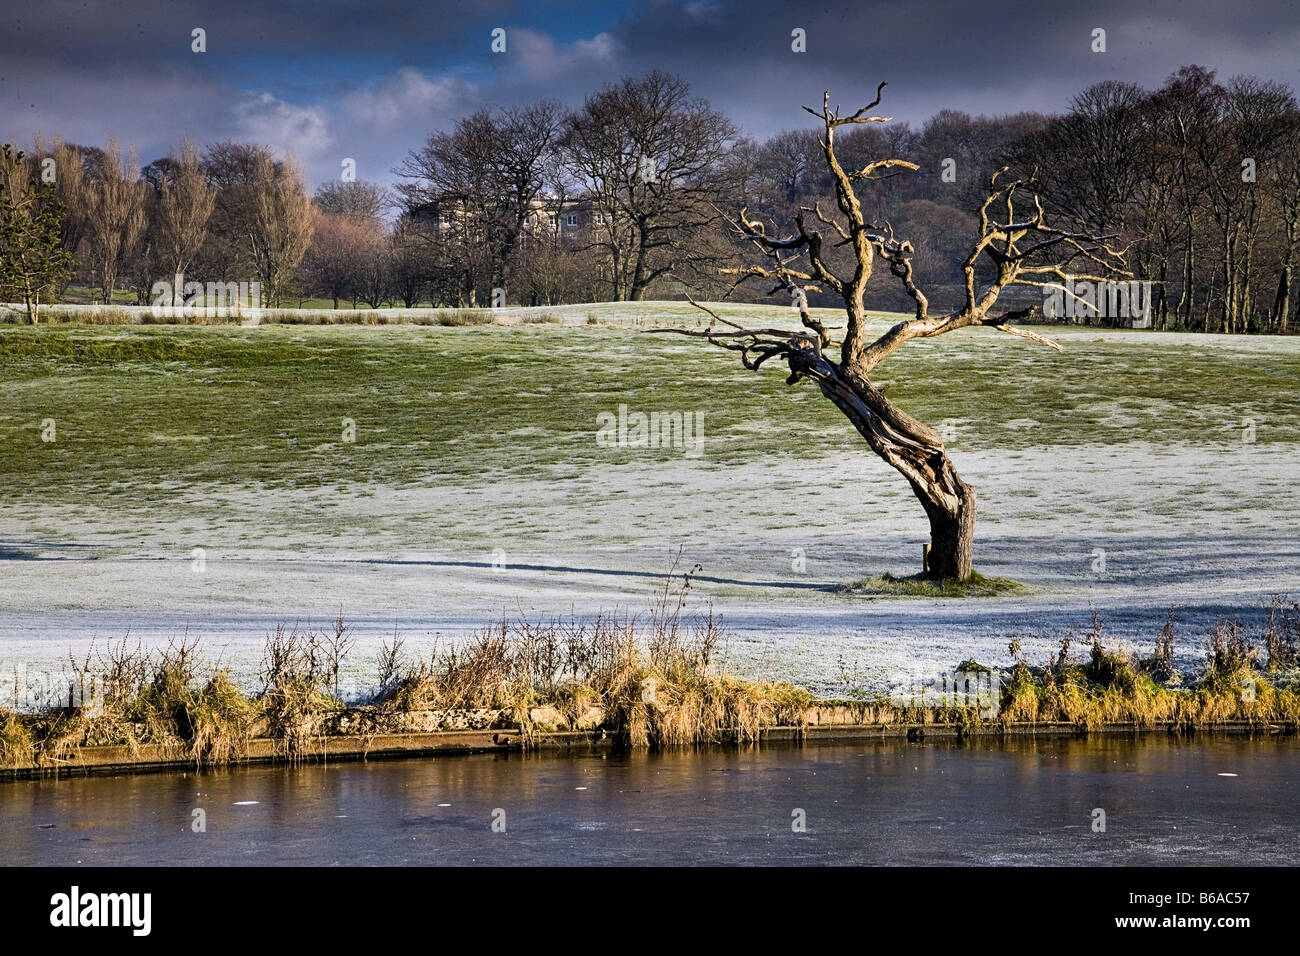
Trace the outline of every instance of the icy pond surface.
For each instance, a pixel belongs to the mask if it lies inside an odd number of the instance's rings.
[[[1294,865],[1300,862],[1300,742],[1293,738],[1097,738],[954,744],[847,743],[653,755],[572,757],[493,755],[0,784],[0,865],[434,864],[983,864]],[[195,832],[195,810],[202,810],[206,831]]]

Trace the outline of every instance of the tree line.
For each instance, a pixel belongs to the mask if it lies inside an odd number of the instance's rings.
[[[343,177],[311,193],[297,162],[254,143],[186,143],[142,167],[132,149],[37,142],[31,153],[0,155],[0,299],[52,301],[78,282],[102,302],[125,293],[148,305],[157,281],[259,281],[264,304],[275,307],[323,298],[333,303],[472,306],[647,299],[680,294],[761,298],[774,290],[732,286],[724,273],[744,261],[750,241],[736,220],[765,223],[769,235],[790,234],[801,208],[809,219],[837,202],[835,178],[822,161],[820,128],[799,128],[752,140],[675,76],[655,71],[598,89],[576,110],[548,100],[506,109],[480,110],[433,134],[395,166],[396,188]],[[1035,181],[1044,205],[1057,221],[1079,232],[1108,236],[1126,250],[1135,278],[1151,283],[1155,327],[1232,332],[1293,330],[1296,324],[1295,274],[1300,224],[1300,105],[1290,87],[1249,76],[1219,82],[1212,71],[1187,65],[1155,90],[1107,79],[1080,92],[1063,114],[1021,113],[989,117],[945,109],[916,129],[903,122],[854,127],[836,143],[847,169],[886,156],[906,158],[917,170],[897,169],[854,186],[867,219],[913,245],[913,268],[938,308],[957,308],[964,294],[962,265],[991,176],[1003,167]],[[905,291],[885,287],[868,295],[871,309],[909,309]],[[831,247],[825,253],[830,267],[849,265],[850,249]],[[1033,292],[1010,304],[1031,305]]]

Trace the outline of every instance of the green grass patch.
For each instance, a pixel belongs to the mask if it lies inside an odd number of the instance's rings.
[[[837,586],[836,593],[854,596],[877,597],[967,598],[993,597],[1027,592],[1027,588],[1022,584],[1010,578],[983,575],[974,571],[964,582],[953,579],[935,581],[922,574],[904,577],[899,577],[887,572],[880,575]]]

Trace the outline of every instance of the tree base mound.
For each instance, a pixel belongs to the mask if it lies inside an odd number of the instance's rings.
[[[951,579],[936,581],[923,574],[904,577],[897,577],[887,572],[878,576],[840,585],[836,589],[837,593],[854,596],[877,597],[979,598],[1023,593],[1027,590],[1024,585],[1012,579],[1003,577],[987,577],[973,570],[969,577],[961,581]]]

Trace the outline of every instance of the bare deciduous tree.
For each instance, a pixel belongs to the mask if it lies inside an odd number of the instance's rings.
[[[597,211],[601,221],[593,231],[592,244],[604,253],[611,271],[613,299],[642,301],[654,281],[703,260],[716,265],[717,257],[703,252],[702,233],[719,221],[716,206],[727,188],[726,154],[738,134],[732,123],[702,100],[692,98],[685,80],[655,70],[640,79],[627,78],[588,97],[582,109],[570,116],[562,142],[565,163]]]
[[[388,236],[381,224],[372,222],[364,225],[357,254],[358,268],[353,294],[375,310],[391,298],[394,286],[392,275],[392,245]]]
[[[133,251],[145,227],[145,186],[139,177],[138,163],[132,148],[124,162],[120,148],[115,138],[111,138],[103,155],[102,165],[87,191],[87,227],[91,248],[91,261],[97,283],[105,303],[111,303],[119,271],[124,261]]]
[[[429,294],[432,273],[435,269],[424,257],[424,246],[408,217],[403,216],[394,224],[390,236],[391,248],[389,254],[390,280],[393,293],[408,308],[413,308]]]
[[[901,159],[879,159],[845,169],[836,152],[836,133],[841,127],[889,121],[870,112],[881,103],[882,82],[873,103],[848,116],[830,107],[828,92],[821,110],[806,109],[822,121],[821,151],[834,182],[838,213],[826,214],[818,204],[797,210],[795,232],[785,237],[770,236],[766,225],[742,212],[733,227],[768,260],[729,271],[737,286],[749,280],[772,282],[771,294],[783,293],[796,307],[804,330],[742,327],[701,306],[714,319],[707,330],[655,329],[704,338],[714,345],[738,352],[745,367],[755,371],[772,358],[784,359],[789,368],[788,385],[810,378],[833,404],[843,412],[876,454],[905,476],[929,517],[931,540],[926,572],[932,579],[965,581],[971,574],[976,501],[974,488],[960,478],[937,432],[890,402],[871,380],[873,370],[907,342],[982,325],[1059,349],[1056,343],[1009,323],[1034,311],[992,315],[1001,293],[1012,286],[1039,286],[1072,278],[1099,281],[1125,273],[1123,255],[1106,244],[1111,237],[1063,230],[1049,225],[1032,178],[1010,179],[1004,169],[993,175],[989,192],[979,209],[976,238],[961,266],[965,288],[963,305],[950,313],[930,315],[928,298],[914,281],[912,243],[896,239],[890,226],[868,222],[857,194],[858,187],[896,169],[916,170],[918,165]],[[913,305],[913,316],[870,339],[863,297],[877,264],[882,262],[901,283]],[[840,342],[806,307],[807,292],[829,290],[842,300],[847,322]],[[852,249],[852,269],[833,272],[827,260],[827,242]],[[838,361],[828,350],[838,348]]]
[[[288,281],[303,258],[310,244],[313,230],[314,210],[306,190],[301,172],[290,156],[281,164],[274,163],[269,153],[263,151],[257,155],[253,180],[253,215],[249,218],[247,236],[258,277],[262,284],[262,291],[268,305],[273,308],[279,308]]]
[[[360,180],[344,181],[338,180],[322,184],[317,190],[314,197],[315,204],[322,212],[346,215],[357,219],[378,221],[393,204],[393,199],[386,189],[376,183]]]
[[[500,111],[480,110],[458,121],[452,133],[434,133],[420,149],[412,151],[394,171],[406,181],[398,185],[411,226],[460,272],[460,300],[475,307],[480,292],[509,285],[509,270],[531,220],[551,204],[546,193],[556,191],[555,141],[563,114],[558,102],[545,100],[526,107]]]
[[[367,225],[347,215],[317,210],[311,244],[301,264],[306,290],[332,300],[334,309],[339,307],[339,301],[354,293],[359,283],[361,236]]]
[[[159,251],[175,277],[174,286],[175,303],[179,305],[183,298],[184,273],[202,246],[207,234],[207,228],[214,206],[216,191],[203,172],[198,144],[188,139],[182,144],[180,157],[172,156],[166,173],[159,185],[157,214]]]
[[[1283,251],[1273,309],[1273,329],[1279,332],[1287,332],[1292,299],[1291,295],[1297,250],[1300,245],[1300,109],[1287,111],[1284,120],[1283,145],[1278,160],[1269,170],[1275,184],[1283,236]]]
[[[256,273],[248,240],[255,204],[253,200],[259,156],[266,151],[264,147],[246,143],[223,141],[205,147],[204,171],[209,181],[217,190],[213,213],[208,224],[208,237],[192,269],[208,277],[225,281],[254,277]]]

